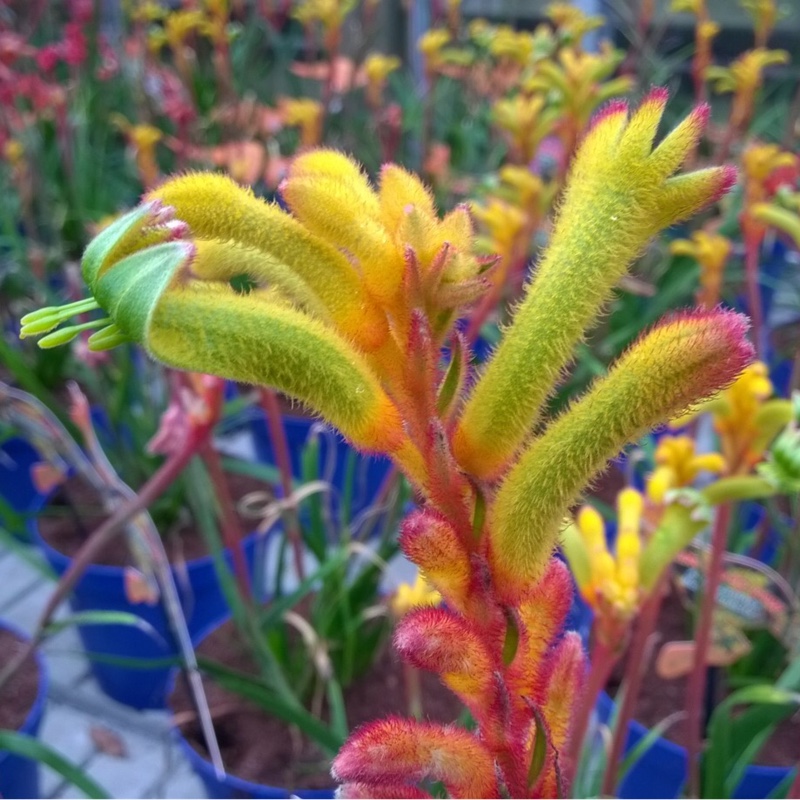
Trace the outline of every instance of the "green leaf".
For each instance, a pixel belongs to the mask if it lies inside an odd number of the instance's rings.
[[[341,685],[334,675],[327,680],[327,695],[331,719],[331,726],[334,733],[344,741],[347,739],[349,732],[346,709]]]
[[[444,378],[440,386],[437,401],[437,410],[442,417],[446,414],[458,392],[464,377],[464,370],[462,340],[459,336],[454,336],[452,340],[450,361]]]
[[[122,625],[136,628],[150,636],[166,648],[167,644],[162,637],[151,624],[134,613],[121,611],[89,610],[90,611],[77,612],[65,618],[53,621],[45,628],[45,635],[52,636],[68,627],[75,625]]]
[[[628,753],[620,765],[618,772],[616,787],[621,784],[629,772],[636,764],[652,747],[661,736],[676,722],[682,717],[684,712],[680,711],[670,715],[648,731],[646,735]]]
[[[221,687],[255,703],[264,710],[287,723],[294,725],[332,755],[338,751],[344,742],[344,738],[306,710],[298,700],[290,701],[280,697],[267,689],[258,677],[245,675],[216,662],[200,657],[198,661],[201,669],[213,678]]]
[[[527,782],[528,788],[532,788],[535,784],[541,774],[545,761],[547,750],[548,737],[546,728],[540,712],[534,708],[535,732],[534,744],[532,750],[528,773]]]
[[[87,797],[102,800],[112,795],[101,787],[79,767],[66,759],[56,751],[36,738],[16,731],[0,730],[0,751],[4,751],[36,761],[49,767],[84,793]]]
[[[734,790],[743,777],[746,769],[752,762],[778,723],[792,715],[800,702],[800,695],[781,687],[764,684],[739,689],[728,697],[714,710],[709,727],[709,745],[703,758],[703,775],[704,797],[732,797]],[[753,705],[761,707],[733,718],[732,711],[738,705]]]

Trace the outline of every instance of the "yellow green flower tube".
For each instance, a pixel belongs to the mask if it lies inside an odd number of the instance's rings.
[[[665,90],[653,90],[630,118],[625,103],[612,103],[596,117],[575,158],[552,238],[509,328],[467,402],[455,433],[454,450],[463,469],[485,480],[499,476],[528,437],[544,402],[573,355],[573,350],[609,298],[613,288],[652,237],[664,227],[686,217],[723,194],[736,177],[731,168],[716,168],[670,177],[692,151],[705,125],[708,109],[701,105],[652,151],[652,144],[668,97]]]

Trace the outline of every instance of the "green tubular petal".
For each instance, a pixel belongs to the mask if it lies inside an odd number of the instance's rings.
[[[677,556],[709,523],[708,510],[684,505],[680,503],[674,503],[668,506],[658,527],[646,544],[640,558],[640,585],[645,592],[649,593],[655,588],[663,572]]]
[[[85,251],[81,263],[84,280],[90,288],[94,286],[95,282],[104,270],[142,245],[146,238],[144,231],[147,226],[154,224],[161,205],[153,201],[139,205],[116,220],[103,230],[90,242]],[[165,229],[161,234],[161,239],[166,238],[168,233]]]
[[[112,316],[121,335],[144,345],[153,356],[171,366],[274,387],[310,405],[360,447],[392,453],[405,441],[400,415],[361,355],[331,328],[301,312],[266,300],[257,293],[239,295],[225,283],[190,280],[196,251],[190,243],[177,241],[156,245],[127,257],[102,274],[95,286],[95,293],[103,308]]]
[[[230,379],[274,387],[306,403],[327,419],[357,445],[366,449],[390,452],[397,448],[404,437],[399,415],[372,372],[359,354],[330,328],[298,311],[271,303],[256,296],[236,294],[227,288],[198,284],[168,290],[160,299],[150,320],[146,344],[156,358],[180,368],[217,374]]]
[[[277,206],[266,203],[224,176],[212,174],[195,174],[181,177],[168,182],[152,193],[153,197],[174,208],[179,219],[188,224],[194,236],[203,239],[232,240],[244,246],[258,249],[293,270],[321,300],[342,332],[369,352],[376,349],[387,339],[388,327],[385,316],[366,292],[357,273],[348,259],[333,246],[313,235],[301,224]]]
[[[322,320],[329,320],[330,314],[319,298],[296,273],[263,251],[230,242],[215,240],[200,240],[195,242],[197,253],[192,265],[192,270],[195,276],[203,280],[228,281],[241,275],[246,275],[261,285],[273,286],[279,289],[301,308]]]

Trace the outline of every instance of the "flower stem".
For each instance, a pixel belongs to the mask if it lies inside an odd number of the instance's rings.
[[[276,462],[280,475],[281,487],[284,499],[290,498],[293,492],[292,481],[293,483],[290,455],[277,397],[274,391],[270,389],[261,389],[260,394],[262,407],[266,415],[270,439]],[[301,582],[305,579],[302,538],[296,509],[288,508],[286,512],[287,535],[293,551],[296,575]]]
[[[618,766],[624,751],[629,725],[634,712],[647,666],[645,662],[646,648],[659,616],[664,596],[663,590],[667,575],[666,571],[650,596],[644,603],[628,652],[623,684],[625,688],[613,734],[611,748],[604,775],[601,795],[609,797],[613,796],[616,786]]]
[[[220,508],[220,518],[222,539],[226,548],[230,551],[233,564],[233,571],[242,597],[248,601],[252,600],[249,572],[242,548],[243,533],[235,512],[234,501],[223,470],[220,461],[219,455],[210,442],[206,442],[199,452],[209,474],[216,493]]]
[[[701,710],[704,706],[704,690],[706,686],[707,659],[711,635],[717,593],[721,580],[723,562],[731,514],[730,504],[723,504],[718,509],[712,534],[711,551],[711,558],[705,582],[700,615],[695,636],[695,657],[693,669],[689,677],[686,694],[688,787],[688,796],[697,798],[700,787],[699,754],[701,749],[702,729]]]
[[[763,318],[760,289],[758,281],[759,269],[759,249],[760,243],[758,237],[747,236],[745,242],[745,271],[748,311],[752,321],[753,331],[753,338],[759,358],[763,357],[764,346],[763,337]]]
[[[114,535],[119,533],[133,517],[145,510],[169,488],[196,454],[200,442],[210,433],[207,429],[189,437],[181,449],[172,454],[129,502],[125,503],[93,532],[82,546],[58,582],[42,612],[33,635],[15,658],[9,662],[0,674],[0,688],[25,661],[41,641],[53,615],[61,603],[70,593],[94,558]]]
[[[592,647],[590,657],[590,669],[585,690],[576,708],[576,713],[573,719],[572,736],[570,744],[570,769],[573,773],[567,783],[571,784],[577,767],[592,713],[595,707],[600,693],[607,683],[618,660],[618,650],[609,646],[601,637],[597,637]]]

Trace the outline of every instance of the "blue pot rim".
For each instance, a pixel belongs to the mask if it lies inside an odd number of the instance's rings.
[[[40,648],[34,649],[34,655],[38,670],[39,681],[36,697],[22,725],[18,728],[17,732],[30,735],[36,730],[43,716],[49,688],[49,676],[46,666],[45,660]],[[4,620],[0,620],[0,629],[8,631],[25,642],[29,642],[31,637],[14,625]],[[0,766],[12,753],[5,752],[0,754]]]
[[[42,496],[42,500],[32,509],[33,514],[26,522],[33,542],[44,552],[49,562],[65,568],[72,563],[73,559],[50,545],[42,536],[39,529],[38,520],[39,513],[48,506],[55,492]],[[91,563],[84,571],[84,575],[93,575],[99,577],[121,577],[126,567],[98,564]],[[208,567],[213,567],[213,557],[211,554],[187,561],[185,565],[188,572]],[[256,532],[251,532],[241,539],[240,543],[243,547],[255,540],[261,535]]]
[[[182,734],[179,727],[173,724],[172,733],[190,764],[198,775],[219,782],[223,782],[230,788],[238,792],[252,796],[262,795],[274,792],[274,797],[284,797],[288,798],[295,796],[306,798],[327,798],[331,797],[336,787],[332,784],[329,789],[311,790],[296,789],[290,792],[284,788],[268,784],[259,784],[240,778],[232,773],[226,772],[223,778],[219,776],[210,761],[195,750]],[[198,636],[196,646],[199,646],[206,637],[231,619],[228,615],[227,617],[210,625]],[[179,672],[173,669],[167,688],[167,698],[172,694]]]
[[[750,764],[746,769],[743,780],[750,776],[756,777],[773,778],[779,780],[784,777],[791,771],[792,767],[766,766]],[[653,745],[653,749],[660,748],[671,756],[685,760],[687,756],[685,748],[662,737],[658,737]],[[604,690],[600,695],[597,705],[604,712],[610,716],[615,706],[615,702]],[[640,737],[646,736],[649,732],[647,728],[636,720],[631,721],[628,729]]]

